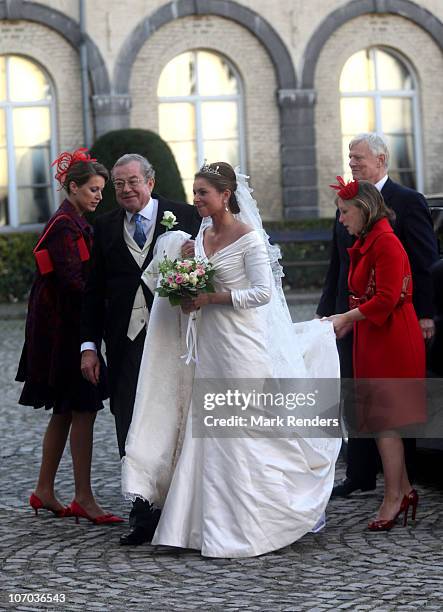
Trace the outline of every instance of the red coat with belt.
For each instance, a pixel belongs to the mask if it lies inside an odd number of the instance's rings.
[[[396,379],[400,378],[423,379],[425,375],[425,349],[423,335],[412,302],[412,284],[410,264],[406,253],[401,243],[394,233],[388,220],[384,218],[377,222],[364,240],[359,240],[348,250],[350,257],[350,268],[348,280],[350,292],[357,300],[355,304],[366,319],[354,323],[354,343],[353,354],[355,379]],[[365,410],[369,422],[368,429],[374,431],[423,421],[425,409],[423,398],[423,386],[414,381],[400,383],[393,381],[384,383],[373,381],[370,385],[372,392],[366,395]]]
[[[407,254],[387,219],[380,219],[363,241],[359,240],[348,250],[351,262],[348,280],[350,293],[359,298],[365,295],[372,274],[374,278],[374,286],[367,301],[358,305],[360,311],[366,319],[355,323],[354,352],[354,362],[355,376],[359,378],[401,378],[405,377],[418,378],[425,376],[425,350],[423,337],[412,302],[412,286],[411,271]]]

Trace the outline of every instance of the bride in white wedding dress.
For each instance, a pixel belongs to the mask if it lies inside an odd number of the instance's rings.
[[[338,378],[339,368],[333,328],[329,322],[316,321],[293,325],[279,283],[279,268],[274,247],[270,246],[246,181],[227,164],[221,162],[204,167],[195,175],[194,202],[203,218],[202,227],[196,239],[195,255],[213,264],[215,293],[201,295],[183,304],[185,313],[197,313],[196,322],[198,353],[195,369],[179,358],[184,352],[184,331],[187,318],[165,300],[156,296],[151,314],[139,378],[133,418],[126,445],[126,455],[122,461],[122,489],[126,499],[142,498],[163,509],[152,544],[197,549],[207,557],[249,557],[272,551],[292,543],[320,525],[333,486],[335,465],[341,442],[339,438],[193,437],[190,404],[193,380],[203,379]],[[158,243],[157,252],[145,278],[152,288],[156,285],[156,263],[165,256],[178,256],[186,236],[179,232],[170,232]]]

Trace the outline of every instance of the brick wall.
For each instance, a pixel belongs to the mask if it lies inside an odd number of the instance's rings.
[[[156,87],[161,68],[175,55],[192,48],[205,47],[225,54],[238,69],[244,83],[245,101],[247,164],[265,218],[277,218],[281,213],[281,174],[279,150],[279,119],[276,95],[275,70],[264,48],[248,30],[223,18],[206,16],[185,18],[166,25],[152,35],[142,48],[133,67],[130,86],[133,99],[131,122],[133,126],[157,129]],[[441,109],[443,100],[443,61],[441,51],[426,33],[411,22],[401,17],[381,15],[358,17],[341,27],[327,42],[320,56],[315,79],[317,95],[316,116],[318,182],[320,194],[320,204],[323,214],[332,214],[328,188],[324,187],[341,168],[340,127],[338,85],[340,71],[347,58],[354,52],[369,45],[385,45],[394,47],[410,61],[416,72],[420,91],[420,118],[423,136],[424,190],[430,192],[443,190]],[[35,59],[48,71],[55,85],[57,100],[58,149],[73,148],[82,142],[81,96],[78,54],[63,37],[47,27],[29,22],[2,22],[0,26],[0,53],[19,53]],[[237,0],[239,5],[244,5],[263,17],[277,32],[287,47],[299,78],[306,45],[317,28],[331,12],[347,4],[347,0]],[[86,0],[86,23],[89,34],[101,52],[112,82],[115,62],[123,44],[127,44],[131,32],[144,18],[166,4],[167,0]],[[78,0],[39,0],[39,4],[61,11],[74,21],[78,20]],[[426,9],[443,22],[443,0],[416,0],[416,4]]]
[[[19,54],[37,62],[45,69],[54,86],[56,102],[56,127],[57,131],[56,146],[58,150],[69,150],[82,145],[83,139],[82,115],[79,60],[77,53],[66,40],[49,28],[38,24],[21,21],[15,22],[0,22],[0,54]]]
[[[443,190],[443,168],[441,162],[443,154],[443,124],[441,120],[441,110],[443,106],[443,58],[437,46],[423,30],[404,18],[387,15],[379,16],[360,17],[347,23],[333,34],[324,47],[320,56],[315,77],[315,85],[317,92],[317,100],[315,121],[317,141],[317,164],[320,207],[324,215],[330,216],[333,211],[333,203],[328,185],[342,168],[339,80],[341,71],[346,61],[353,53],[370,46],[386,46],[401,53],[413,68],[417,77],[419,92],[419,120],[422,130],[422,142],[424,177],[424,192],[429,193]]]
[[[262,45],[244,28],[230,21],[215,17],[188,17],[167,24],[153,35],[145,44],[138,55],[133,68],[130,87],[133,105],[131,116],[131,126],[158,131],[157,84],[162,69],[172,58],[189,49],[211,49],[224,55],[235,65],[243,82],[245,108],[246,166],[265,220],[281,218],[281,175],[279,151],[279,116],[275,98],[276,84],[273,67]]]
[[[304,51],[309,40],[323,20],[332,12],[348,4],[347,0],[234,0],[240,5],[247,7],[261,16],[275,29],[283,40],[293,59],[297,74],[299,74]],[[158,9],[167,4],[170,0],[112,0],[86,0],[86,19],[88,32],[99,48],[105,59],[108,69],[112,72],[117,54],[126,38],[143,18],[152,14]],[[78,20],[78,0],[39,0],[39,3],[63,12],[74,20]],[[443,21],[443,0],[415,0],[415,4],[424,8]]]

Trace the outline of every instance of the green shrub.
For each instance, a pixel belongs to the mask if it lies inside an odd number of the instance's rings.
[[[35,267],[34,258],[32,252],[37,240],[37,235],[33,233],[16,233],[12,234],[0,234],[0,302],[14,302],[26,300],[32,283],[35,271]]]
[[[0,302],[12,302],[26,300],[32,283],[35,270],[35,266],[32,251],[38,239],[37,233],[12,233],[10,234],[0,234]],[[283,256],[282,261],[285,273],[283,281],[284,286],[295,291],[308,290],[318,290],[322,287],[330,253],[330,240],[313,241],[297,240],[289,242],[279,242]],[[329,229],[332,225],[332,221],[327,219],[311,219],[286,222],[266,222],[265,227],[268,232],[276,231],[291,232],[310,232],[317,229]]]
[[[266,231],[270,232],[275,231],[287,231],[296,230],[300,231],[317,230],[330,230],[331,232],[334,224],[335,218],[326,218],[321,218],[299,219],[275,221],[263,221]]]
[[[108,132],[98,139],[91,149],[91,155],[110,170],[120,156],[130,153],[136,153],[147,158],[154,168],[156,173],[156,183],[154,191],[166,198],[177,201],[186,201],[186,197],[177,165],[171,150],[165,141],[160,138],[156,133],[147,130],[137,129],[122,129]],[[115,193],[110,180],[105,188],[103,201],[97,209],[97,214],[101,214],[118,206],[115,197]],[[93,220],[94,215],[91,215],[89,220]]]
[[[300,219],[288,221],[265,222],[265,229],[270,234],[277,232],[290,241],[276,240],[282,251],[282,263],[285,275],[282,281],[285,289],[296,291],[317,291],[322,288],[329,263],[330,255],[332,230],[334,219],[328,218],[320,218],[316,219]],[[325,236],[321,239],[305,239],[317,231]]]
[[[295,242],[280,244],[282,255],[282,263],[285,275],[283,282],[283,286],[287,289],[295,291],[316,291],[322,288],[329,263],[331,245],[331,241],[310,241],[308,242]]]

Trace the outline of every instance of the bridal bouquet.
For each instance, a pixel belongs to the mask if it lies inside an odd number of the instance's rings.
[[[179,259],[173,260],[169,259],[165,256],[164,260],[159,264],[160,280],[160,285],[156,290],[160,297],[168,297],[171,305],[174,306],[179,305],[183,297],[195,297],[199,293],[204,292],[211,293],[215,291],[212,281],[214,273],[212,264],[195,258],[191,259]]]

